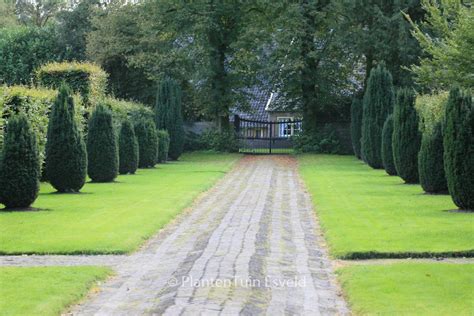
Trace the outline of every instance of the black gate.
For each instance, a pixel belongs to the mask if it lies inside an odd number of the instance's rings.
[[[240,146],[239,151],[243,153],[264,154],[288,154],[293,152],[293,136],[297,135],[301,130],[302,124],[302,120],[290,120],[264,121],[252,120],[241,118],[237,114],[234,118],[235,129],[239,138]]]

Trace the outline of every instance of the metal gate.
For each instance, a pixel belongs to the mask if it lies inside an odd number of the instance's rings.
[[[234,124],[240,143],[240,147],[239,151],[243,153],[260,154],[288,154],[293,152],[293,136],[297,135],[301,130],[302,124],[302,120],[290,120],[264,121],[252,120],[241,118],[237,114],[234,118]]]

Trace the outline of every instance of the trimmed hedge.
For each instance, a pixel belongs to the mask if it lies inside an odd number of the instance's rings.
[[[351,135],[352,145],[354,153],[357,158],[361,159],[361,139],[362,123],[363,107],[362,102],[359,98],[354,98],[351,105]]]
[[[423,133],[420,150],[418,157],[418,167],[420,184],[425,192],[432,193],[442,193],[447,192],[447,183],[444,168],[444,161],[443,157],[444,153],[442,129],[440,122],[434,127],[433,131],[426,131]]]
[[[369,78],[363,101],[363,110],[361,138],[361,155],[368,165],[374,168],[383,168],[381,151],[382,145],[382,131],[386,118],[393,111],[394,95],[392,77],[389,71],[385,68],[384,64],[379,64],[377,67],[372,69]]]
[[[158,148],[159,144],[158,139],[156,128],[154,122],[151,120],[147,120],[143,119],[138,122],[135,126],[135,133],[138,141],[139,149],[139,168],[149,168],[154,167],[157,161],[158,155]]]
[[[170,142],[170,138],[168,132],[165,130],[157,130],[159,146],[158,155],[158,163],[165,163],[168,159],[168,154]]]
[[[110,97],[105,97],[102,102],[108,106],[112,110],[114,124],[118,135],[121,127],[121,123],[125,120],[131,120],[132,124],[136,123],[143,119],[148,120],[153,120],[154,118],[153,110],[143,104],[135,102],[128,101],[117,99]]]
[[[182,153],[184,146],[185,134],[181,109],[181,89],[179,85],[174,79],[166,78],[159,85],[155,107],[155,122],[158,129],[163,129],[168,131],[170,138],[169,157],[174,160],[177,160]]]
[[[139,154],[139,147],[132,123],[127,119],[123,121],[120,132],[119,141],[119,174],[134,174],[138,168]]]
[[[419,179],[418,168],[418,154],[420,149],[421,137],[418,125],[418,115],[415,106],[415,93],[409,89],[400,89],[397,94],[397,100],[395,106],[393,117],[394,121],[393,126],[393,136],[392,141],[394,162],[398,175],[407,183],[418,183]]]
[[[0,164],[0,203],[4,204],[7,208],[24,208],[28,207],[36,200],[39,190],[40,166],[40,162],[35,134],[29,123],[27,117],[21,113],[12,117],[9,121],[8,126],[8,130],[5,136],[5,143]]]
[[[461,209],[474,211],[474,111],[471,94],[456,87],[451,89],[446,107],[443,145],[444,143],[444,164],[449,192],[455,204]]]
[[[111,111],[104,104],[99,104],[94,110],[89,121],[87,143],[88,173],[89,177],[95,182],[110,182],[114,180],[118,174],[119,162],[119,157],[117,139],[114,130]]]
[[[107,79],[107,73],[98,66],[91,63],[67,62],[53,62],[40,67],[36,72],[36,78],[39,85],[46,87],[57,89],[64,82],[69,85],[73,92],[78,93],[82,96],[86,105],[90,105],[99,100],[105,96]]]
[[[385,171],[390,175],[398,175],[394,164],[392,146],[393,124],[393,116],[392,114],[387,117],[382,132],[382,149],[381,149],[383,164]]]
[[[78,192],[85,185],[87,166],[87,156],[86,147],[79,129],[73,115],[74,111],[74,102],[71,96],[71,91],[66,85],[62,85],[60,89],[51,111],[48,127],[46,147],[46,177],[57,191],[62,192]]]

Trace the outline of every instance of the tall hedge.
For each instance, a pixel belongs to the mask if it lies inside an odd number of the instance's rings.
[[[385,68],[384,64],[379,64],[377,67],[372,69],[368,81],[363,101],[363,110],[361,138],[361,154],[368,165],[374,168],[383,168],[381,151],[382,145],[382,131],[386,118],[393,110],[394,95],[392,77],[389,71]]]
[[[170,138],[169,157],[174,160],[177,160],[182,153],[184,145],[185,134],[181,109],[181,89],[179,85],[174,79],[166,78],[159,85],[155,107],[155,122],[158,129],[163,129],[168,131]]]
[[[354,98],[351,105],[351,137],[353,150],[356,157],[360,159],[361,157],[361,140],[362,120],[363,108],[361,100],[357,98]]]
[[[474,112],[471,94],[456,87],[451,89],[446,107],[443,144],[444,144],[444,163],[448,187],[449,192],[455,204],[461,209],[474,211]]]
[[[74,116],[74,102],[71,96],[71,90],[66,85],[62,85],[53,105],[50,115],[47,134],[46,150],[46,175],[52,186],[59,192],[77,192],[85,185],[87,166],[87,156],[86,147]]]
[[[24,114],[18,114],[9,119],[3,150],[0,163],[0,202],[4,204],[7,208],[23,208],[28,207],[34,202],[38,195],[39,189],[40,167],[40,161],[36,137],[33,130]]]
[[[447,191],[447,185],[444,167],[444,161],[443,156],[444,152],[442,130],[441,125],[439,122],[433,129],[432,131],[426,131],[423,133],[420,150],[418,156],[418,161],[419,181],[424,191],[430,193],[441,193]]]
[[[394,161],[397,174],[407,183],[416,183],[419,181],[418,166],[418,154],[420,149],[421,137],[418,124],[419,118],[415,106],[415,95],[413,91],[409,89],[401,89],[398,91],[394,111],[393,136],[392,141]]]
[[[139,154],[139,147],[138,143],[132,123],[128,119],[123,121],[120,131],[119,140],[119,174],[134,174],[138,168]]]
[[[92,181],[97,182],[110,182],[114,180],[118,174],[119,160],[117,138],[114,132],[114,129],[111,111],[104,104],[98,104],[93,111],[89,121],[87,143],[88,169],[88,174]]]
[[[158,139],[155,123],[151,120],[142,119],[135,126],[135,132],[137,137],[139,148],[139,168],[148,168],[152,167],[156,164],[158,156],[158,148],[159,144]]]
[[[158,162],[161,163],[165,163],[168,159],[168,155],[170,142],[170,138],[168,132],[165,130],[159,130],[157,131],[158,135],[159,145],[158,158]]]
[[[382,147],[381,151],[384,169],[390,175],[398,175],[394,164],[393,155],[392,145],[393,123],[393,116],[391,113],[387,118],[384,124],[382,132]]]

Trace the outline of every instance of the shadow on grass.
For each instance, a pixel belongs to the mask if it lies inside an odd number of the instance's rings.
[[[450,210],[443,210],[443,212],[456,213],[463,213],[463,214],[467,213],[474,214],[474,210],[469,210],[465,209],[467,210],[459,209],[452,209]]]
[[[47,211],[51,211],[51,209],[37,208],[33,207],[19,208],[8,208],[4,207],[6,208],[0,209],[0,213],[4,213],[23,212],[32,212]]]

